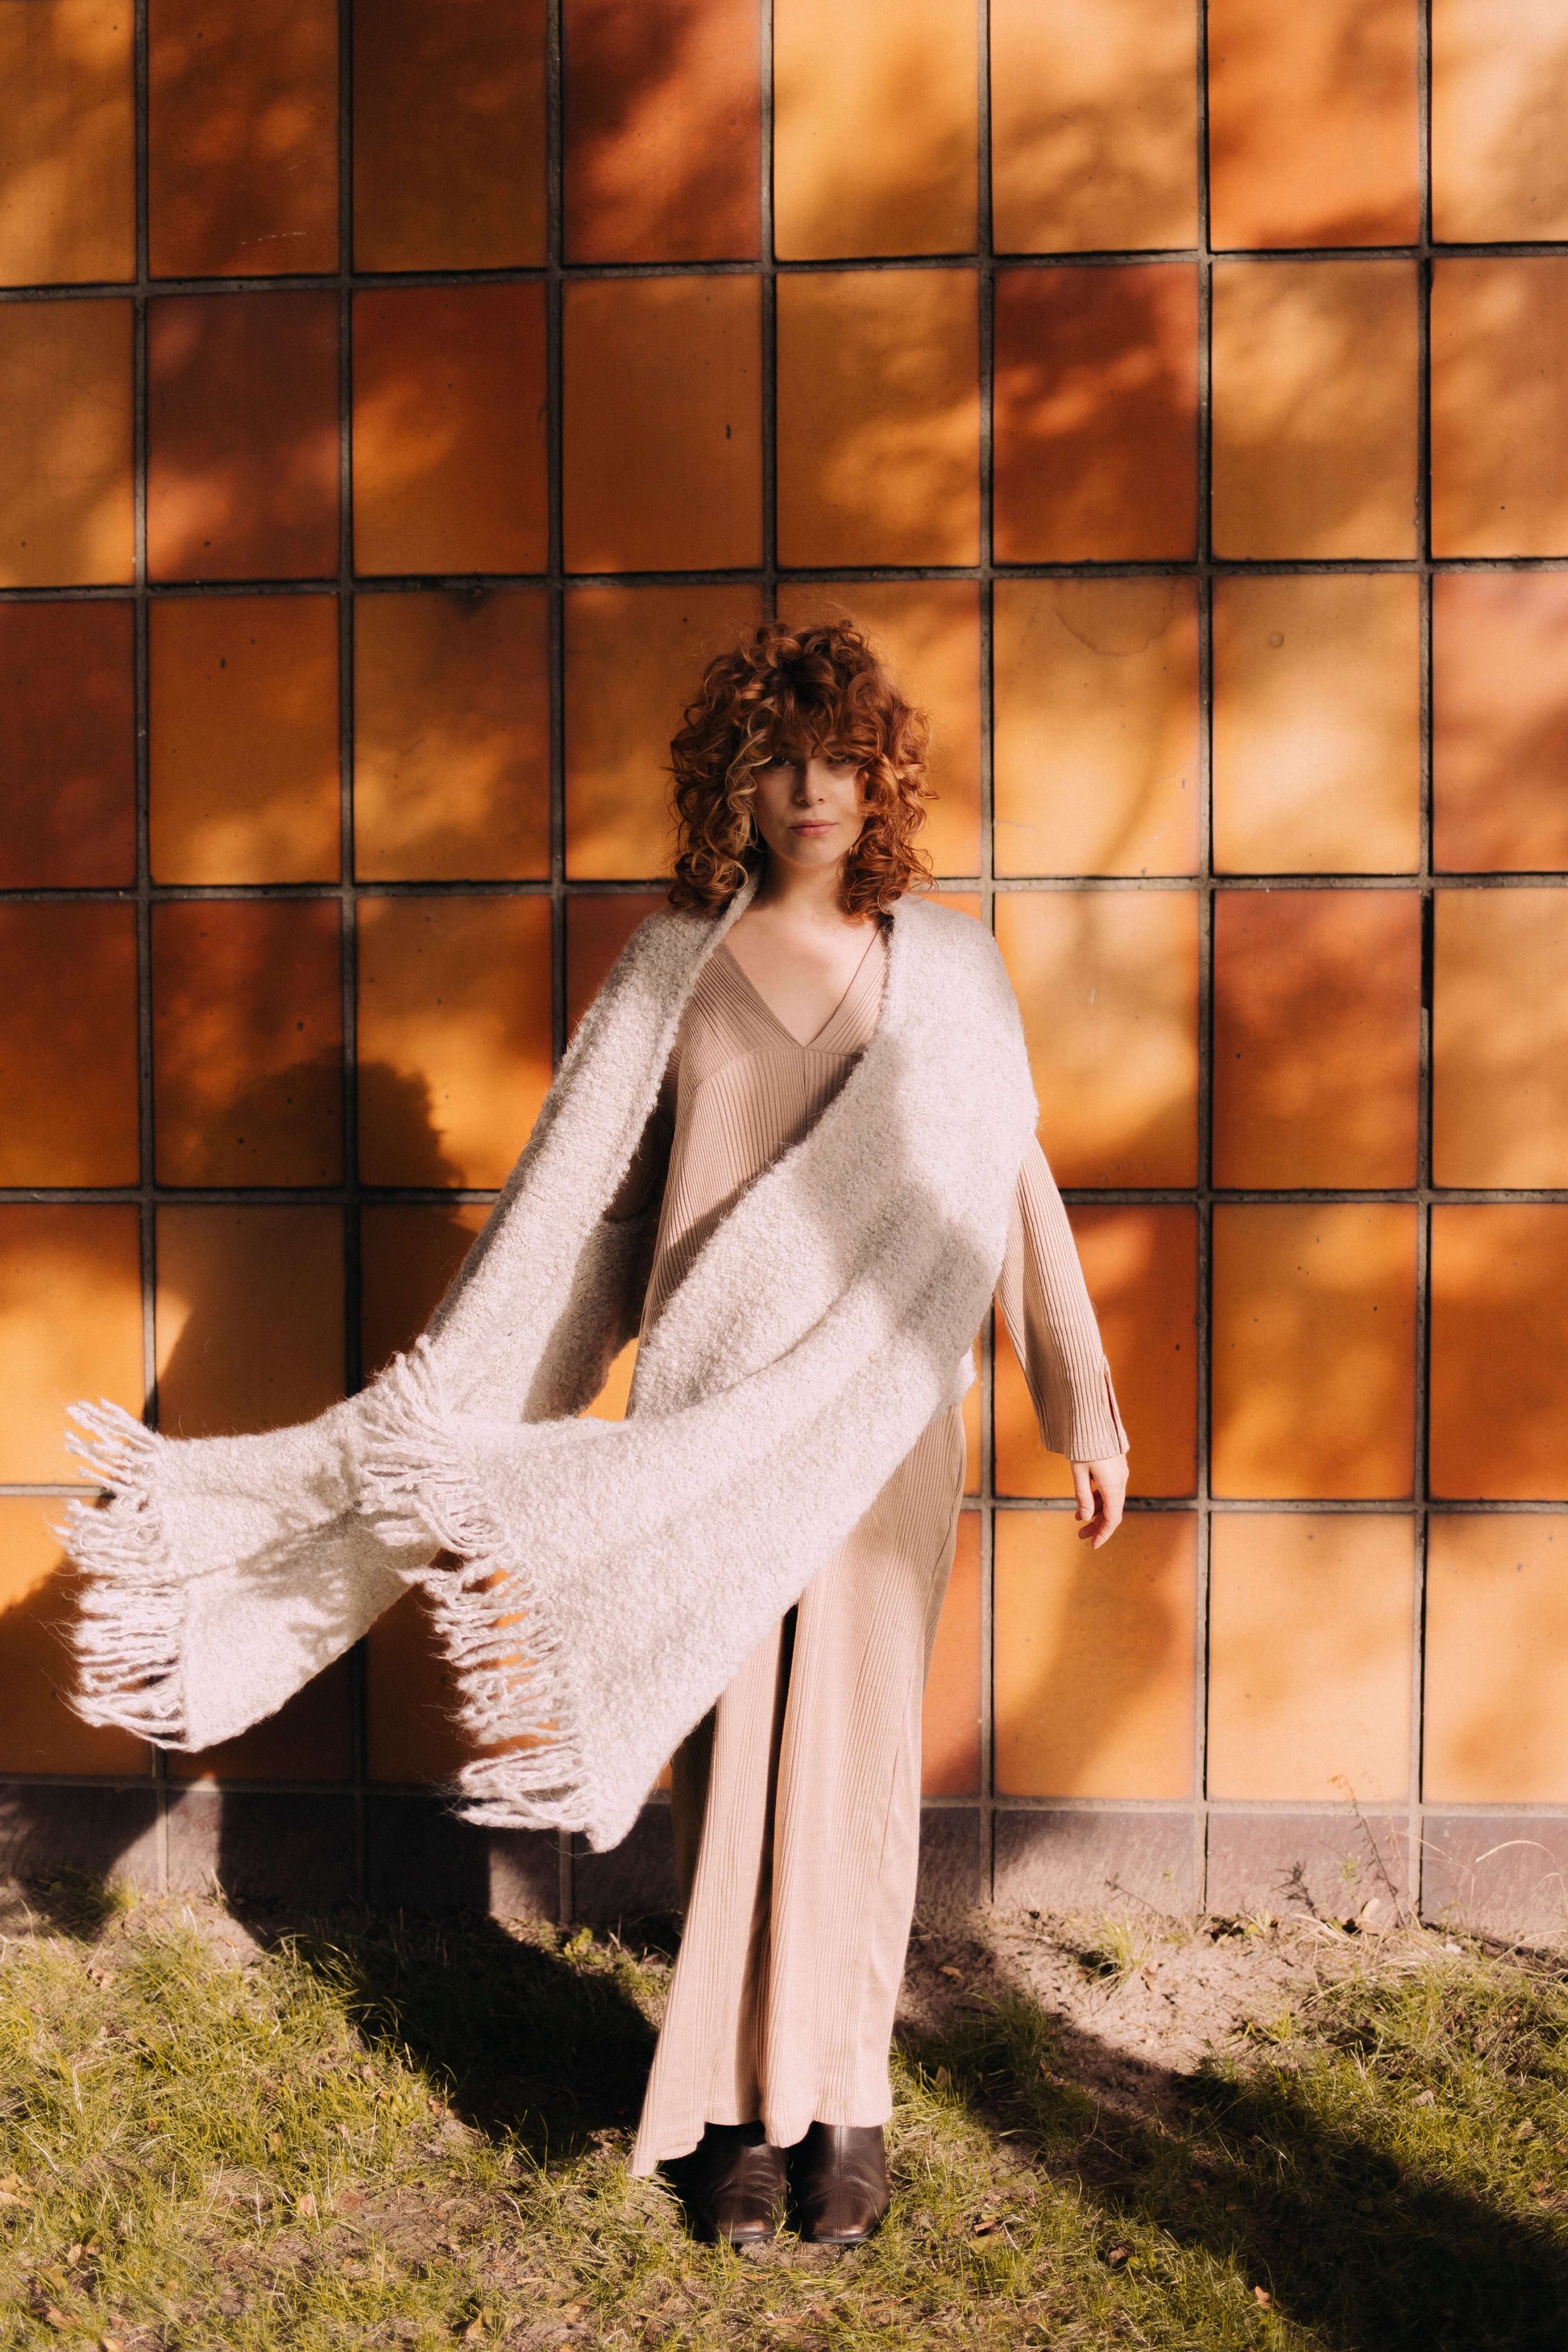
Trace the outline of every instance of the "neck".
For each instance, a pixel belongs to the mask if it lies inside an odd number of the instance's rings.
[[[847,917],[840,903],[842,862],[827,867],[809,868],[791,866],[769,854],[764,864],[752,902],[752,907],[784,915],[793,921],[835,928],[865,919]]]

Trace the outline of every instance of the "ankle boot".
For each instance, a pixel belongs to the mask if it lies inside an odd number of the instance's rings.
[[[802,2236],[812,2242],[843,2246],[864,2243],[875,2233],[889,2208],[889,2195],[882,2126],[829,2126],[814,2121],[795,2159]]]
[[[672,2168],[694,2228],[700,2236],[737,2245],[763,2242],[773,2236],[785,2198],[786,2176],[784,2151],[766,2143],[761,2125],[719,2126],[709,2124],[697,2149]]]

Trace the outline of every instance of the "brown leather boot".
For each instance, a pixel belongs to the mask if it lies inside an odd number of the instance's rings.
[[[842,2246],[863,2244],[876,2232],[889,2208],[889,2195],[882,2126],[831,2126],[814,2121],[795,2159],[802,2237],[813,2242]]]
[[[766,2143],[760,2122],[739,2126],[707,2126],[698,2149],[671,2167],[695,2232],[702,2237],[738,2245],[762,2242],[773,2237],[785,2198],[786,2173],[784,2151]]]

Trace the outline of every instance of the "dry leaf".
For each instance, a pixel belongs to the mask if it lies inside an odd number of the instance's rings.
[[[1255,2285],[1253,2291],[1255,2300],[1262,2306],[1268,2307],[1271,2304],[1272,2299],[1270,2294],[1261,2286]]]
[[[105,2335],[99,2339],[99,2352],[124,2352],[123,2341],[116,2336]]]
[[[1436,2104],[1436,2093],[1430,2088],[1426,2088],[1418,2094],[1414,2103],[1419,2106],[1429,2106]]]
[[[562,2308],[559,2315],[564,2321],[574,2321],[582,2315],[582,2306],[576,2303],[570,2303]]]
[[[462,2341],[474,2343],[481,2340],[484,2331],[484,2323],[482,2318],[477,2317],[462,2331]]]
[[[21,2207],[28,2201],[25,2195],[17,2193],[8,2189],[0,2188],[0,2207]]]
[[[940,1968],[939,1972],[948,1979],[957,1981],[963,1981],[963,1970],[956,1966],[950,1964],[942,1964]]]
[[[1125,2245],[1119,2245],[1110,2249],[1106,2258],[1109,2263],[1116,2266],[1129,2259],[1131,2249]]]
[[[1535,2137],[1536,2127],[1531,2119],[1526,2118],[1517,2126],[1513,2137],[1518,2141],[1526,2141]]]
[[[340,2192],[336,2201],[339,2209],[347,2211],[356,2211],[362,2208],[366,2200],[364,2191],[355,2189],[349,2189]]]
[[[303,2219],[313,2220],[318,2217],[318,2202],[313,2193],[307,2191],[300,2195],[297,2200],[296,2210],[299,2216]]]
[[[58,2329],[65,2329],[70,2326],[71,2323],[66,2315],[54,2305],[48,2305],[42,2315],[47,2324]]]
[[[939,2065],[933,2077],[933,2085],[940,2090],[945,2090],[951,2086],[951,2076],[949,2069],[944,2065]]]

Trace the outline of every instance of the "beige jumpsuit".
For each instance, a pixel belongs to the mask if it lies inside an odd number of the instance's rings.
[[[813,2122],[877,2125],[890,2114],[888,2053],[913,1905],[919,1853],[921,1697],[951,1564],[965,1466],[961,1412],[946,1407],[936,1415],[849,1537],[742,1668],[672,1761],[672,1817],[686,1922],[632,2164],[639,2174],[695,2147],[706,2124],[763,2120],[770,2142],[793,2145]],[[642,1321],[646,1335],[708,1235],[746,1186],[805,1134],[841,1087],[876,1028],[886,967],[886,934],[879,929],[838,1008],[806,1045],[774,1017],[724,943],[706,961],[683,1018],[653,1121],[611,1213],[637,1214],[663,1189],[658,1236]],[[1126,1441],[1064,1210],[1037,1145],[1020,1175],[999,1297],[1026,1374],[1047,1445],[1080,1461],[1117,1454]]]

